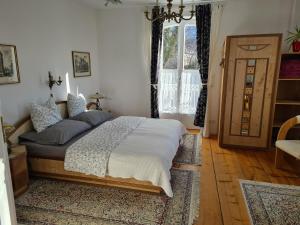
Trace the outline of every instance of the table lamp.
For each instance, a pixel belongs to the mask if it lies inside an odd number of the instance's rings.
[[[8,145],[9,147],[10,145],[9,141],[8,143],[8,138],[10,135],[15,129],[15,127],[13,125],[5,123],[3,123],[3,119],[1,116],[2,126],[4,138],[4,140]],[[8,153],[10,153],[10,149],[8,147]]]
[[[91,99],[95,99],[96,101],[96,109],[98,110],[102,110],[101,106],[100,105],[100,99],[104,99],[107,97],[103,96],[105,95],[99,94],[97,91],[96,94],[90,96],[89,98]]]

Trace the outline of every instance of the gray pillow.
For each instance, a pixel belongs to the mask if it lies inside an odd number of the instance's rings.
[[[69,118],[70,119],[74,120],[83,121],[93,126],[93,127],[101,124],[107,121],[112,119],[113,117],[111,113],[101,111],[97,110],[92,110],[84,112],[83,112],[76,116]]]
[[[26,140],[34,142],[39,144],[50,145],[63,145],[74,137],[91,128],[91,125],[81,121],[78,121],[66,119],[59,122],[54,125],[47,128],[41,132],[38,133],[34,131],[29,132],[22,135],[20,137],[21,140]]]

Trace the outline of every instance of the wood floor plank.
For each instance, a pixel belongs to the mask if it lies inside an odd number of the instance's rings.
[[[232,193],[235,197],[236,198],[237,206],[239,210],[239,220],[244,224],[250,225],[249,215],[248,217],[247,209],[240,186],[240,179],[244,179],[242,170],[243,162],[237,159],[236,151],[231,151],[231,154],[229,154],[225,155],[226,159],[228,162],[229,166],[229,170],[232,176],[233,184],[231,188]]]
[[[285,184],[291,184],[286,176],[287,173],[275,168],[275,166],[270,163],[269,162],[268,153],[266,152],[261,152],[261,154],[257,154],[256,157],[257,160],[269,176],[272,183]]]
[[[251,163],[248,159],[244,151],[242,150],[238,151],[235,152],[235,154],[238,162],[239,162],[241,170],[241,175],[240,179],[253,180],[255,175],[255,171],[252,164]]]
[[[202,225],[250,225],[250,222],[245,202],[240,188],[239,179],[269,182],[274,183],[294,185],[300,186],[300,176],[295,172],[281,170],[274,168],[274,151],[243,150],[229,149],[223,149],[218,146],[218,141],[214,138],[212,139],[203,139],[202,150],[201,154],[202,158],[200,190],[201,190],[199,220],[197,224]]]
[[[202,158],[202,163],[200,171],[200,204],[199,219],[196,224],[203,225],[223,225],[222,217],[217,189],[213,164],[211,152],[210,139],[203,139],[201,152]]]
[[[269,176],[264,169],[259,163],[256,157],[254,151],[253,153],[248,151],[247,151],[245,155],[246,159],[246,161],[249,161],[254,173],[253,176],[252,180],[260,181],[265,182],[271,182],[271,180]]]
[[[224,225],[230,224],[233,225],[241,225],[242,223],[239,207],[236,196],[233,192],[233,188],[234,184],[233,178],[229,168],[229,163],[226,159],[230,153],[220,148],[216,142],[212,142],[211,145],[213,149],[213,158],[216,175],[217,185],[222,212]]]

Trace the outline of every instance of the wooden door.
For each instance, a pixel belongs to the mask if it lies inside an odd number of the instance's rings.
[[[271,126],[273,118],[274,104],[276,90],[281,43],[281,34],[271,34],[269,35],[257,35],[231,36],[227,37],[225,47],[225,56],[222,86],[222,93],[219,136],[219,143],[221,146],[257,148],[269,148],[271,132]]]

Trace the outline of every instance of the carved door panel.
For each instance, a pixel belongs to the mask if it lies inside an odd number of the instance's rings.
[[[276,85],[278,73],[278,66],[281,43],[281,35],[277,34],[273,35],[233,36],[226,38],[225,53],[225,64],[223,73],[222,96],[219,137],[219,142],[221,146],[251,147],[264,148],[269,148],[271,124],[273,118],[274,102],[276,91]]]

